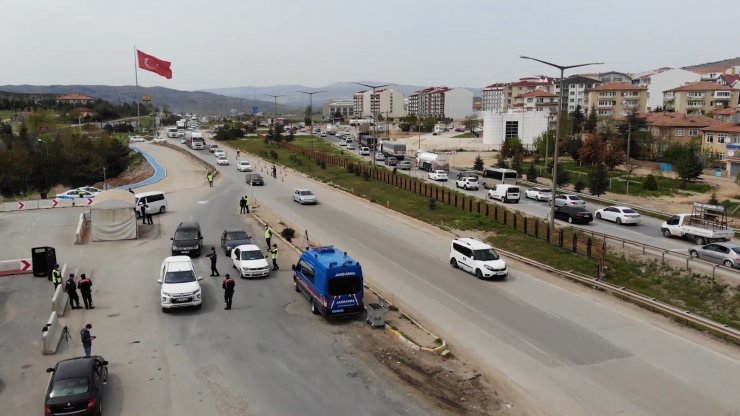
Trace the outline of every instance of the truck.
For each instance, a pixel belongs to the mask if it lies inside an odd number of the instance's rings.
[[[422,152],[417,151],[416,160],[416,164],[418,168],[424,170],[428,172],[435,170],[442,170],[449,171],[449,164],[447,158],[445,154],[422,151]]]
[[[186,120],[182,119],[177,121],[176,122],[176,127],[178,130],[182,130],[186,129],[187,125],[186,124]]]
[[[193,150],[201,150],[205,149],[205,141],[201,133],[192,132],[187,140],[186,144]]]
[[[386,140],[381,143],[380,151],[387,157],[394,157],[398,160],[404,160],[406,153],[406,145],[402,143],[393,142]]]
[[[327,130],[325,130],[327,134],[332,135],[336,134],[336,126],[332,124],[327,124],[326,129]]]
[[[373,136],[365,134],[360,134],[358,140],[360,146],[363,147],[368,147],[372,150],[374,148],[377,142],[376,138]]]
[[[722,206],[708,204],[695,202],[691,214],[677,214],[661,224],[661,231],[664,237],[668,238],[673,237],[678,237],[694,241],[696,244],[701,245],[717,241],[729,241],[734,235],[734,230],[729,227],[726,208]]]

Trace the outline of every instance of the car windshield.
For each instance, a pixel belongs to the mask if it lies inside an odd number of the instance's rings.
[[[248,240],[249,238],[248,234],[247,233],[242,231],[237,231],[239,232],[231,232],[227,233],[226,238],[226,240]]]
[[[240,257],[241,260],[253,260],[264,259],[264,257],[263,253],[259,250],[252,250],[250,251],[242,251]]]
[[[581,198],[577,196],[568,196],[567,198],[571,200],[581,200]]]
[[[300,195],[305,196],[310,196],[314,194],[310,191],[300,191]]]
[[[197,232],[193,230],[194,231],[177,231],[175,234],[174,239],[177,240],[193,240],[197,239]]]
[[[479,250],[473,250],[473,255],[475,260],[486,261],[498,260],[499,258],[496,252],[492,249],[481,249]]]
[[[183,271],[169,271],[165,273],[164,283],[170,283],[174,284],[192,282],[196,281],[196,278],[192,270],[187,270]]]
[[[72,378],[68,379],[56,380],[49,395],[50,398],[64,397],[82,394],[88,392],[88,382],[87,378]]]

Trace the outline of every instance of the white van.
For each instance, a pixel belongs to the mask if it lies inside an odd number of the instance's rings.
[[[491,199],[497,199],[503,202],[509,202],[518,203],[520,199],[520,190],[519,186],[506,184],[495,184],[488,192],[488,197]]]
[[[471,238],[457,238],[452,241],[450,251],[450,265],[454,268],[459,268],[467,272],[475,275],[478,279],[499,277],[505,279],[508,274],[506,263],[502,260],[491,246],[481,241]]]
[[[136,200],[136,214],[137,218],[140,218],[141,210],[140,212],[141,206],[145,204],[149,206],[149,210],[153,213],[157,212],[161,214],[167,210],[167,201],[164,192],[158,191],[151,191],[149,192],[139,193],[135,194]]]

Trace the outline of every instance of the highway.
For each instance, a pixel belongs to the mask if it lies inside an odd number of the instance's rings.
[[[360,261],[371,283],[392,296],[392,301],[408,309],[428,327],[446,338],[455,350],[472,359],[491,375],[504,379],[525,397],[538,403],[544,414],[577,415],[722,415],[740,412],[740,397],[737,393],[740,365],[738,351],[668,322],[659,317],[591,291],[549,277],[522,264],[511,262],[511,276],[506,282],[486,282],[449,267],[448,260],[450,234],[288,171],[276,180],[266,176],[266,186],[254,192],[258,201],[290,222],[306,229],[314,242],[339,245]],[[291,201],[291,191],[299,186],[313,189],[321,202],[316,206],[299,206]],[[232,167],[219,169],[224,176],[236,181],[243,176]],[[206,152],[192,152],[208,160],[213,157]],[[257,169],[267,169],[266,164],[256,163]]]

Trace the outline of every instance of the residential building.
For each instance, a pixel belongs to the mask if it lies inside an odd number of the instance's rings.
[[[697,73],[701,76],[701,80],[704,81],[717,82],[722,75],[732,75],[740,73],[740,58],[735,58],[716,62],[709,63],[686,67],[684,69]]]
[[[338,114],[345,119],[349,119],[353,117],[354,113],[355,103],[355,99],[337,99],[335,100],[331,100],[325,103],[322,107],[322,114],[324,119],[329,119],[334,118]]]
[[[648,95],[647,110],[652,111],[663,105],[663,92],[672,88],[678,87],[687,83],[699,81],[700,75],[694,72],[677,68],[664,67],[634,75],[632,81],[634,85],[646,86]]]
[[[353,98],[354,104],[354,114],[357,116],[371,117],[375,115],[383,114],[387,117],[393,118],[404,117],[406,114],[404,103],[404,97],[401,92],[390,89],[379,89],[374,92],[371,90],[361,91],[355,94]]]
[[[736,90],[730,87],[720,85],[715,82],[705,81],[700,81],[664,91],[663,98],[665,108],[679,113],[692,114],[706,114],[718,109],[736,107],[740,90]]]
[[[372,91],[363,90],[363,91],[356,92],[353,96],[354,107],[353,112],[356,116],[360,116],[364,115],[367,111],[368,115],[370,112],[370,94],[367,93]]]
[[[717,124],[701,129],[703,133],[702,147],[703,153],[710,153],[716,155],[719,161],[725,161],[728,174],[735,177],[740,170],[740,152],[737,151],[740,146],[740,124],[726,123]],[[735,166],[731,166],[730,161],[725,160],[727,156],[731,156]]]
[[[643,86],[634,85],[629,82],[609,82],[597,85],[588,90],[588,101],[589,111],[596,111],[598,116],[624,116],[635,113],[643,113],[647,111],[647,87]]]
[[[92,109],[85,107],[78,107],[73,110],[73,111],[78,113],[80,117],[84,118],[87,117],[92,117],[96,115],[96,112]]]
[[[599,72],[596,76],[599,82],[604,83],[621,83],[623,82],[628,83],[632,83],[632,78],[629,74],[613,71],[608,72],[600,73]]]
[[[80,105],[84,105],[93,103],[96,99],[93,97],[75,93],[71,93],[63,95],[57,97],[57,102],[61,104]]]
[[[485,112],[483,115],[483,143],[500,148],[506,139],[514,137],[518,137],[525,148],[530,150],[534,150],[534,143],[537,137],[548,130],[550,121],[547,113],[535,111],[516,111],[512,110],[504,113],[496,112]]]
[[[728,86],[736,89],[740,89],[740,75],[736,74],[731,75],[723,74],[718,77],[716,82],[720,85],[724,86]]]
[[[483,101],[482,106],[482,111],[504,112],[505,106],[505,100],[506,90],[510,83],[496,83],[488,86],[483,89],[482,96]]]
[[[504,99],[504,111],[518,107],[514,104],[520,103],[521,96],[526,93],[538,90],[551,93],[554,92],[554,83],[552,79],[545,77],[529,77],[525,78],[521,78],[519,81],[507,84]]]
[[[706,127],[722,124],[720,121],[701,115],[689,115],[670,112],[649,112],[651,113],[641,114],[640,117],[645,118],[650,132],[655,139],[655,153],[660,154],[669,145],[673,143],[680,143],[684,144],[689,142],[693,139],[698,141],[703,136],[702,129]]]
[[[563,107],[569,113],[575,111],[576,107],[580,105],[584,113],[588,111],[588,98],[587,91],[599,83],[599,80],[581,75],[575,75],[565,79],[563,83],[566,100],[567,106],[564,103]],[[560,82],[556,80],[554,93],[560,95]]]
[[[554,125],[557,121],[558,104],[559,100],[558,95],[553,93],[542,90],[533,90],[515,97],[513,106],[513,110],[520,110],[526,112],[534,111],[543,113],[547,115],[550,123]]]
[[[449,118],[459,120],[469,116],[473,113],[473,93],[468,90],[460,88],[438,87],[432,87],[417,91],[409,96],[408,109],[408,113],[424,117],[428,117]]]
[[[712,114],[715,119],[721,122],[730,123],[735,123],[740,124],[740,109],[731,107],[724,109],[718,109],[713,111]]]

